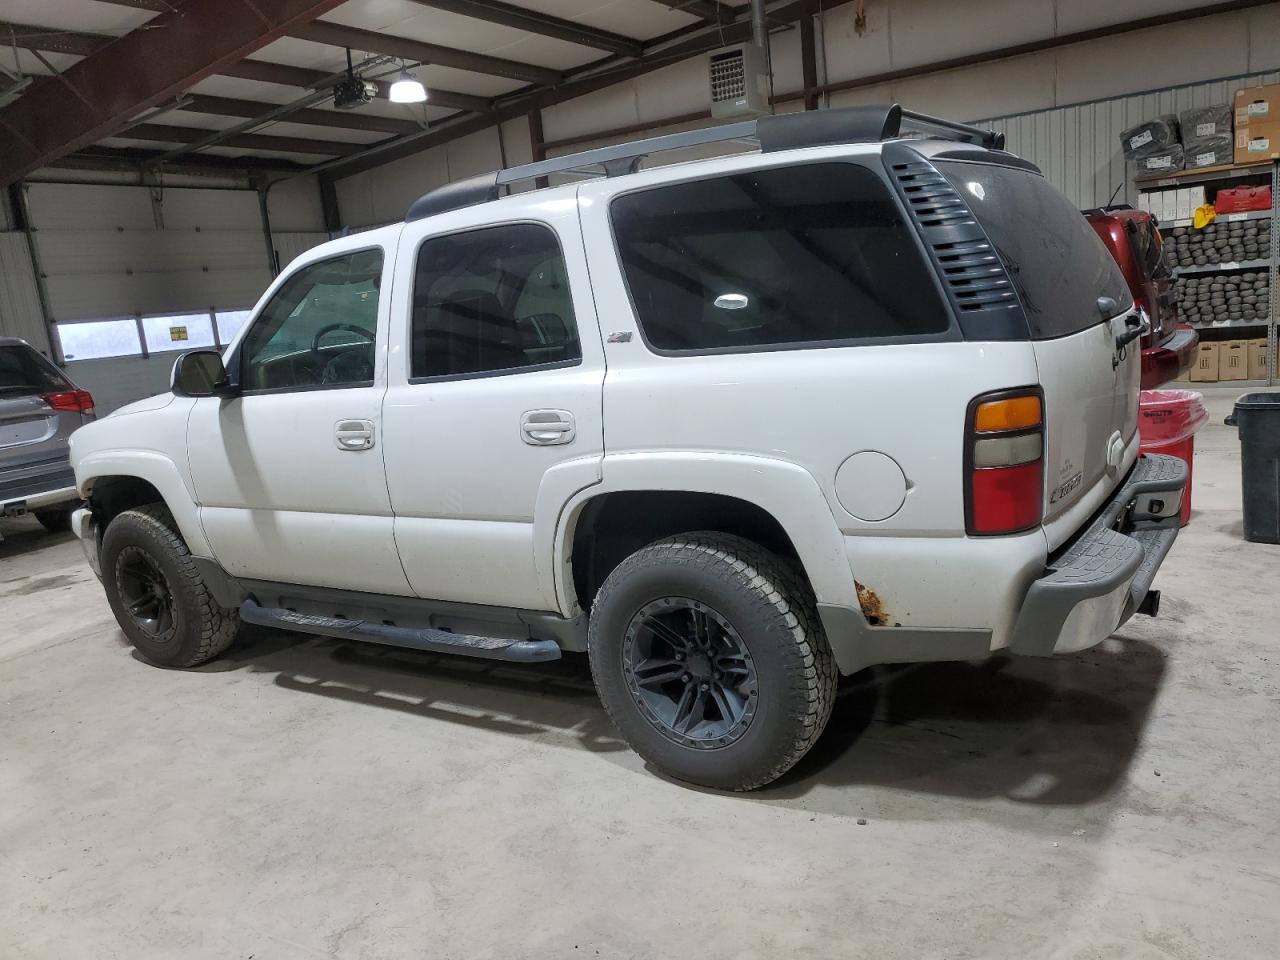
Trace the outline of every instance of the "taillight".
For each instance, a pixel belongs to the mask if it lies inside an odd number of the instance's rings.
[[[94,402],[92,396],[88,391],[78,390],[70,390],[46,394],[43,399],[53,408],[57,410],[90,414],[94,412]]]
[[[995,535],[1015,533],[1035,527],[1042,520],[1044,432],[1043,397],[1038,387],[987,394],[974,399],[969,406],[965,437],[966,529],[970,535]]]

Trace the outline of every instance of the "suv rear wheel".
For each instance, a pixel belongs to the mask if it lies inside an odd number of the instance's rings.
[[[111,607],[124,633],[146,659],[164,667],[192,667],[216,657],[234,641],[240,622],[235,610],[221,607],[209,593],[167,509],[161,504],[150,504],[119,513],[108,525],[101,546],[101,563],[104,586]]]
[[[787,771],[811,748],[829,719],[837,681],[832,656],[817,619],[811,590],[793,564],[740,537],[705,532],[680,535],[651,544],[631,555],[611,573],[596,596],[591,615],[589,653],[598,693],[617,728],[640,755],[672,777],[720,789],[747,790],[767,784]]]

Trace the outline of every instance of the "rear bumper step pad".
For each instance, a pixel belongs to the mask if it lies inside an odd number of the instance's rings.
[[[560,659],[561,649],[555,641],[526,639],[517,640],[465,635],[438,629],[396,626],[364,620],[353,620],[299,613],[281,608],[259,606],[252,597],[241,603],[240,616],[244,621],[263,626],[337,638],[371,642],[426,651],[513,662],[540,662]]]
[[[1178,511],[1188,477],[1188,466],[1177,458],[1161,455],[1142,455],[1129,476],[1086,529],[1049,562],[1048,572],[1031,584],[1015,625],[1009,647],[1012,653],[1040,656],[1084,648],[1103,639],[1138,611],[1145,612],[1155,605],[1144,603],[1159,568],[1178,534],[1180,519]],[[1066,634],[1082,631],[1094,634],[1101,630],[1100,635],[1071,639]],[[1064,630],[1074,611],[1072,630]]]

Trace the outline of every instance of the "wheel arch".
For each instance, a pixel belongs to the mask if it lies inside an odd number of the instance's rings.
[[[88,501],[95,520],[102,531],[119,512],[151,502],[161,502],[168,508],[188,549],[194,556],[213,557],[199,520],[198,507],[177,466],[168,457],[148,451],[138,451],[133,453],[114,453],[108,457],[88,457],[77,464],[77,482],[82,496]]]
[[[689,452],[621,455],[605,458],[602,482],[578,492],[562,509],[554,546],[557,599],[562,611],[569,614],[588,609],[595,591],[611,569],[632,551],[656,540],[679,533],[705,529],[740,535],[798,561],[820,602],[857,604],[855,587],[839,529],[816,479],[796,464],[754,456]],[[602,520],[608,544],[599,552]]]

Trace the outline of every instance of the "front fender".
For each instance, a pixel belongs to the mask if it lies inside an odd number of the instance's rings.
[[[719,494],[747,501],[768,512],[779,522],[795,547],[819,603],[858,607],[856,590],[843,539],[829,505],[815,477],[794,463],[759,456],[688,451],[661,451],[608,455],[604,458],[601,483],[583,487],[570,497],[557,517],[540,517],[537,527],[556,530],[553,547],[556,601],[561,612],[570,616],[576,610],[570,554],[576,524],[586,503],[601,493],[659,491]]]
[[[183,473],[170,457],[155,451],[131,449],[115,449],[90,454],[77,458],[74,464],[78,490],[83,498],[90,498],[95,480],[105,477],[133,477],[147,482],[157,489],[168,507],[189,550],[195,556],[209,558],[215,557],[200,525],[197,503]]]

